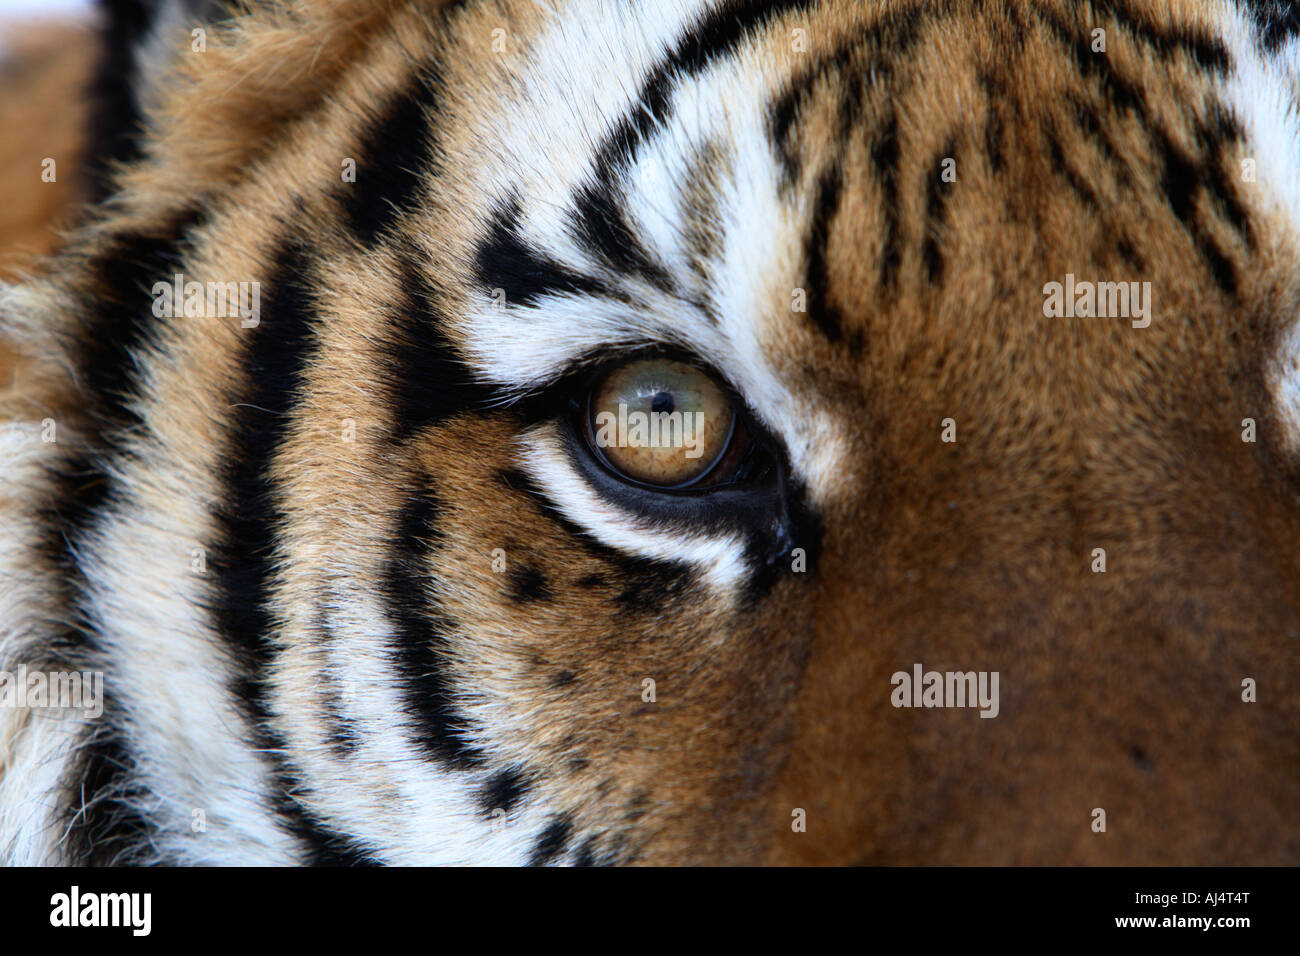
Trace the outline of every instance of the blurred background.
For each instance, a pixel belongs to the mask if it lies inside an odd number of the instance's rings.
[[[87,113],[84,96],[95,62],[93,9],[89,0],[0,0],[0,196],[0,283],[40,267],[40,257],[56,246],[60,229],[74,221],[81,198],[79,170]],[[12,384],[20,359],[0,345],[0,390]],[[45,159],[55,159],[53,183],[41,180]]]
[[[89,0],[0,0],[0,16],[16,15],[51,16],[69,13],[84,13],[91,5]]]

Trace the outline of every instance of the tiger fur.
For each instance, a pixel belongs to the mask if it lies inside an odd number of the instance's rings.
[[[114,129],[99,134],[100,197],[41,270],[0,294],[0,326],[30,364],[4,399],[0,671],[103,672],[104,715],[37,707],[0,709],[0,859],[23,864],[1297,863],[1300,853],[1300,27],[1289,5],[1218,0],[658,0],[264,1],[231,12],[209,4],[167,4],[108,58]],[[708,368],[743,401],[772,460],[770,481],[679,496],[629,485],[595,464],[564,422],[587,368],[662,351]],[[893,707],[891,676],[916,664],[1001,674],[1000,713]],[[1045,288],[1066,278],[1150,282],[1151,319],[1045,316]],[[199,282],[258,282],[260,317],[155,316],[153,288],[178,274]]]

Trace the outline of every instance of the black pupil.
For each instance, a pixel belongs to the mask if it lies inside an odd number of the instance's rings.
[[[675,403],[671,394],[666,392],[661,391],[655,394],[651,402],[651,408],[654,413],[671,413],[675,407]]]

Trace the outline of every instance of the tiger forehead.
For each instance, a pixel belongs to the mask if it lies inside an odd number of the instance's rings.
[[[979,315],[1041,309],[1043,284],[1069,274],[1159,283],[1166,302],[1235,303],[1250,293],[1242,274],[1258,243],[1249,194],[1234,171],[1247,150],[1245,127],[1218,92],[1235,59],[1212,28],[1207,6],[1128,3],[1069,4],[900,2],[875,5],[789,3],[644,6],[641,27],[597,46],[594,65],[574,72],[575,49],[583,36],[613,36],[606,6],[566,5],[533,21],[518,41],[528,55],[501,63],[497,103],[486,102],[488,84],[449,81],[443,121],[449,154],[464,158],[445,205],[457,213],[463,303],[447,316],[455,337],[484,376],[519,389],[548,381],[575,360],[599,348],[661,341],[691,349],[732,377],[769,421],[808,421],[832,395],[858,402],[874,368],[860,356],[899,337],[898,328],[941,353]],[[1027,323],[1025,335],[1071,335],[1067,327]],[[423,232],[446,238],[445,219]],[[1115,325],[1091,330],[1101,337],[1120,333]]]
[[[709,11],[691,10],[679,25],[661,16],[625,53],[642,82],[611,84],[608,71],[560,72],[555,59],[572,59],[576,13],[524,41],[530,55],[516,62],[504,103],[493,109],[472,98],[445,112],[449,153],[465,147],[468,172],[449,208],[475,210],[463,221],[467,287],[487,288],[492,308],[523,316],[546,295],[584,294],[603,297],[594,312],[616,312],[615,302],[635,306],[636,319],[593,318],[592,337],[630,337],[652,322],[656,300],[672,315],[659,335],[697,336],[709,350],[709,325],[725,324],[730,262],[785,301],[803,288],[812,305],[777,310],[783,325],[807,324],[834,339],[843,331],[825,284],[890,292],[903,282],[940,289],[950,261],[965,254],[950,218],[954,204],[975,205],[980,229],[1004,228],[1022,244],[1044,231],[1063,201],[1114,236],[1114,247],[1133,268],[1144,267],[1140,239],[1119,228],[1118,202],[1163,203],[1184,221],[1195,214],[1201,188],[1244,243],[1242,204],[1225,170],[1241,140],[1242,127],[1210,91],[1215,76],[1230,68],[1229,54],[1201,23],[1171,25],[1134,7],[1106,3],[1091,11],[1014,3],[962,16],[962,4],[882,4],[869,20],[859,6],[755,4],[745,25],[718,42],[716,61],[695,35],[676,36]],[[1217,236],[1194,236],[1219,285],[1233,284],[1230,252]],[[828,271],[826,242],[837,230],[853,234],[856,254]],[[464,332],[471,346],[494,325],[471,308]],[[1065,231],[1045,247],[1076,259],[1080,237]],[[737,223],[758,221],[767,235],[737,236]],[[767,312],[742,299],[751,328]],[[874,263],[880,274],[867,283],[866,263]]]
[[[790,81],[771,106],[771,130],[784,172],[784,188],[810,195],[804,265],[811,305],[807,317],[828,342],[860,352],[874,322],[898,322],[900,307],[936,322],[963,321],[986,310],[1029,310],[1040,304],[1044,282],[1067,274],[1178,282],[1188,271],[1230,305],[1242,290],[1244,265],[1257,249],[1253,202],[1240,161],[1249,151],[1245,128],[1219,89],[1233,61],[1226,47],[1200,28],[1156,23],[1114,4],[1062,12],[1048,5],[1007,4],[973,19],[982,29],[961,32],[939,17],[886,21],[850,38]]]

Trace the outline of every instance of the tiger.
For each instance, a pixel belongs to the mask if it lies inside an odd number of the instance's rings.
[[[56,249],[0,291],[0,329],[24,361],[3,401],[0,581],[0,859],[11,865],[1187,865],[1300,863],[1300,18],[1292,4],[1219,0],[251,0],[108,3],[89,115],[86,203]]]

